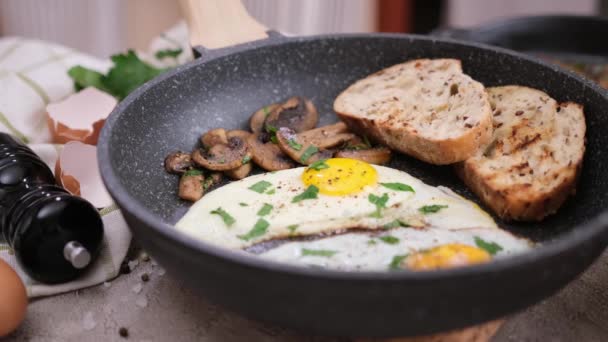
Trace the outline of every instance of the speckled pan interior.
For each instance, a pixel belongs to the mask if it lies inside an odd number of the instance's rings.
[[[133,231],[142,244],[172,272],[212,299],[249,316],[312,332],[335,335],[354,334],[374,336],[389,336],[425,333],[486,320],[525,307],[554,292],[586,267],[604,248],[606,241],[606,217],[598,218],[608,205],[608,162],[604,151],[608,143],[608,97],[604,90],[560,69],[505,50],[422,37],[398,35],[353,35],[269,40],[218,51],[168,73],[145,85],[123,101],[107,121],[100,140],[99,152],[102,174],[110,192],[122,208]],[[412,58],[458,57],[462,61],[465,72],[487,86],[517,84],[541,89],[559,101],[574,101],[584,104],[588,130],[586,155],[576,197],[568,201],[557,214],[539,223],[521,224],[501,224],[514,232],[542,242],[559,240],[553,249],[515,261],[428,276],[396,275],[379,276],[385,280],[374,282],[374,276],[327,275],[333,272],[303,273],[279,266],[260,264],[221,253],[205,245],[191,243],[173,235],[165,224],[172,224],[187,210],[188,204],[178,200],[176,194],[178,177],[164,173],[162,165],[164,157],[175,149],[192,150],[202,132],[212,128],[246,128],[250,114],[265,105],[299,94],[311,98],[319,110],[322,125],[336,121],[332,108],[333,99],[353,81],[386,67]],[[465,196],[476,200],[455,175],[451,167],[437,167],[397,154],[389,166],[406,171],[430,184],[447,186]],[[237,280],[256,286],[257,292],[246,299],[234,299],[248,290],[232,285]],[[319,313],[310,304],[331,305],[331,311]],[[292,318],[283,315],[288,306],[299,308]],[[280,303],[271,303],[273,294],[283,293]],[[313,300],[305,290],[306,285],[317,295]],[[225,274],[224,267],[239,273]],[[494,267],[506,267],[499,275]],[[584,240],[575,238],[586,233]]]

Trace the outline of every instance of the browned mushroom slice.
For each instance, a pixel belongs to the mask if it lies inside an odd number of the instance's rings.
[[[211,172],[205,179],[203,183],[203,189],[205,192],[210,188],[218,184],[222,181],[224,175],[220,172]]]
[[[182,199],[189,201],[195,202],[203,196],[204,191],[203,184],[205,179],[201,170],[192,170],[187,172],[180,178],[178,196]]]
[[[192,154],[192,160],[198,165],[210,170],[219,171],[225,171],[234,169],[243,165],[243,160],[251,159],[251,154],[245,140],[238,136],[233,136],[228,139],[228,144],[219,144],[212,146],[206,150],[199,148],[195,149]]]
[[[307,140],[303,139],[294,131],[285,127],[281,127],[276,134],[279,148],[287,155],[295,161],[304,165],[308,165],[322,159],[332,158],[333,151],[325,150]],[[320,142],[322,146],[329,146],[325,142],[321,141]]]
[[[228,145],[228,138],[225,129],[221,128],[217,128],[209,131],[202,135],[200,140],[202,144],[205,148],[209,148],[216,145],[221,144]]]
[[[192,167],[192,162],[190,154],[179,151],[177,151],[170,154],[165,158],[164,163],[165,168],[168,173],[181,174],[185,172]]]
[[[375,164],[384,164],[389,162],[391,158],[391,150],[385,147],[376,147],[374,148],[362,149],[344,150],[337,152],[333,157],[340,158],[349,158],[364,161],[368,163]]]
[[[247,141],[251,149],[253,161],[263,169],[269,171],[275,171],[293,168],[298,165],[290,158],[282,152],[278,145],[271,142],[264,143],[262,140],[260,135],[251,135]]]
[[[303,132],[297,134],[298,139],[309,143],[316,146],[320,149],[325,149],[337,146],[353,139],[357,137],[353,133],[348,133],[347,126],[342,122],[338,122],[338,123],[313,129]]]
[[[265,130],[272,133],[282,127],[286,127],[298,132],[302,132],[314,128],[318,122],[318,113],[313,103],[308,99],[301,97],[293,97],[274,109],[267,117],[265,121]]]
[[[252,166],[250,162],[252,156],[245,156],[241,162],[241,166],[231,170],[225,171],[224,172],[227,176],[233,179],[241,179],[246,177],[252,170]],[[248,145],[247,140],[252,134],[246,131],[242,130],[232,130],[227,133],[228,140],[234,137],[241,139]]]
[[[251,131],[256,134],[262,132],[264,127],[264,123],[267,117],[273,110],[277,108],[281,104],[273,103],[260,109],[252,114],[249,122]]]

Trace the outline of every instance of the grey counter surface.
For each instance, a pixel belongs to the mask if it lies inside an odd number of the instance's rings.
[[[10,337],[8,341],[208,341],[236,342],[255,341],[317,341],[322,342],[350,340],[302,336],[280,328],[254,322],[210,304],[197,296],[179,282],[169,276],[162,267],[151,261],[140,261],[129,274],[123,275],[106,284],[62,295],[36,300],[30,304],[27,318],[19,330]],[[551,298],[507,319],[494,338],[493,342],[514,341],[608,341],[608,251],[582,276]],[[123,327],[128,334],[127,338],[121,337],[120,332]],[[142,281],[142,274],[148,274],[149,281]]]

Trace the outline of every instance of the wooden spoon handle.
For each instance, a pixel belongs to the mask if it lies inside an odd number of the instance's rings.
[[[241,0],[180,0],[180,4],[189,29],[190,41],[192,47],[199,46],[209,49],[221,48],[266,38],[268,37],[266,32],[268,29],[249,15]]]

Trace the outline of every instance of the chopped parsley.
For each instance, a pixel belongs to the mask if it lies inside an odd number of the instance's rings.
[[[410,186],[406,184],[396,182],[394,183],[379,183],[383,186],[392,190],[400,191],[404,191],[415,192],[413,188]]]
[[[196,176],[204,174],[202,170],[192,169],[187,171],[186,171],[183,176]]]
[[[263,111],[266,118],[270,113],[268,109],[268,106],[264,106],[263,109]]]
[[[379,239],[384,242],[388,244],[393,245],[399,243],[400,240],[399,239],[395,237],[390,235],[385,235],[387,236],[382,236],[377,239]]]
[[[210,212],[212,214],[219,215],[227,226],[229,227],[233,225],[236,221],[233,217],[220,207],[217,208],[217,209]]]
[[[386,208],[386,204],[389,198],[387,193],[385,193],[381,196],[377,196],[373,194],[369,194],[368,198],[369,202],[375,205],[376,207],[376,211],[369,216],[371,217],[379,218],[383,216],[381,216],[381,210],[382,208]]]
[[[274,144],[278,144],[278,140],[276,136],[276,135],[273,134],[270,138],[270,141]]]
[[[403,254],[405,255],[396,255],[393,257],[391,262],[388,267],[391,270],[396,270],[400,269],[400,266],[402,262],[406,257],[407,259],[408,254]]]
[[[375,240],[371,239],[369,240],[368,240],[367,244],[371,246],[374,245],[378,244],[377,243]]]
[[[160,50],[155,53],[155,57],[160,60],[170,57],[175,59],[184,51],[180,48],[176,48],[178,49],[168,49]]]
[[[327,257],[331,257],[339,252],[331,250],[322,250],[304,249],[306,248],[302,249],[301,254],[303,256],[314,256]]]
[[[503,248],[498,244],[494,242],[489,242],[484,240],[477,236],[475,236],[474,239],[476,246],[488,252],[489,254],[494,255],[498,252],[503,250]]]
[[[287,226],[287,228],[290,232],[290,234],[294,234],[297,229],[299,225],[295,224]]]
[[[301,201],[303,200],[312,199],[316,199],[319,191],[319,188],[314,185],[310,185],[304,192],[296,196],[292,199],[292,203],[296,203]]]
[[[421,207],[418,210],[423,213],[426,214],[432,213],[436,213],[442,209],[449,207],[446,205],[426,205]]]
[[[328,167],[330,166],[325,163],[326,159],[322,159],[313,163],[308,166],[308,169],[313,169],[318,171],[318,170],[330,168]]]
[[[287,140],[288,145],[293,149],[297,151],[300,151],[302,148],[302,144],[297,143],[294,139],[291,139]]]
[[[278,131],[277,127],[273,126],[269,124],[267,124],[266,123],[265,128],[267,132],[276,134],[277,130]]]
[[[409,225],[408,223],[398,219],[396,219],[391,222],[384,225],[383,228],[385,229],[389,229],[401,227],[409,227]]]
[[[243,207],[249,206],[248,205],[248,204],[243,202],[240,202],[239,205]]]
[[[264,204],[260,210],[257,213],[258,216],[265,216],[269,214],[273,208],[273,206],[269,204],[265,203]]]
[[[264,235],[266,233],[269,226],[269,222],[260,217],[254,226],[247,234],[237,236],[241,239],[247,241],[257,238]]]
[[[266,194],[271,195],[275,194],[276,190],[276,189],[273,188],[271,189],[270,190],[266,192]]]
[[[318,153],[319,149],[315,146],[314,145],[310,145],[309,148],[308,146],[302,155],[301,154],[300,161],[304,163],[313,155],[317,153]]]
[[[251,161],[252,157],[248,155],[247,155],[243,157],[242,162],[243,165],[249,163]]]
[[[272,184],[270,182],[262,180],[254,184],[247,189],[249,189],[256,192],[260,193],[260,194],[265,192]]]

